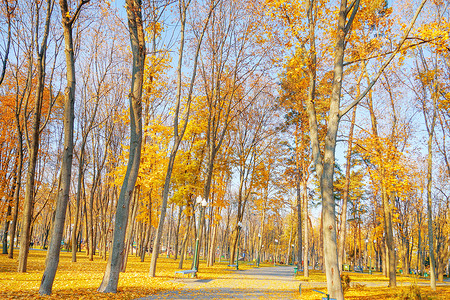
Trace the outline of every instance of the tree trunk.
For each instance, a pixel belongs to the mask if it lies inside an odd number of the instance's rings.
[[[429,249],[430,265],[430,286],[433,291],[437,290],[436,289],[436,264],[434,246],[433,226],[432,209],[432,156],[432,152],[434,131],[436,120],[437,101],[436,96],[433,96],[433,114],[431,124],[428,124],[427,120],[425,120],[427,124],[428,138],[428,146],[427,169],[427,214],[428,236]],[[425,119],[427,119],[425,109],[423,112]]]
[[[13,172],[13,181],[8,197],[8,203],[4,227],[2,242],[3,245],[2,254],[8,254],[8,236],[10,228],[10,219],[12,212],[12,207],[14,199],[14,195],[18,179],[19,181],[20,179],[17,174],[18,172],[18,163],[19,165],[18,158],[19,158],[17,155],[16,159]],[[10,235],[10,239],[11,241],[11,237]]]
[[[156,270],[156,264],[158,256],[166,212],[171,178],[175,159],[178,149],[187,127],[192,96],[196,75],[201,43],[214,6],[211,6],[208,17],[204,24],[203,30],[199,38],[194,57],[193,70],[186,102],[187,112],[180,132],[179,129],[179,117],[181,102],[182,76],[182,63],[184,50],[184,37],[187,11],[190,1],[186,6],[186,3],[180,1],[180,15],[181,21],[180,44],[179,57],[177,71],[177,91],[176,96],[177,102],[175,110],[174,123],[173,128],[174,132],[172,149],[169,157],[162,197],[162,201],[159,221],[155,236],[149,274],[150,277],[154,277]]]
[[[308,260],[309,243],[308,224],[309,215],[308,210],[308,202],[307,183],[304,179],[303,184],[302,192],[304,217],[303,218],[304,226],[303,224],[304,236],[304,244],[303,259],[304,277],[309,277]],[[300,256],[299,256],[299,262],[300,260]]]
[[[23,144],[22,133],[20,127],[19,115],[16,111],[16,124],[18,132],[18,159],[17,176],[18,180],[15,186],[14,195],[14,206],[13,217],[11,226],[10,243],[10,247],[8,255],[9,259],[13,259],[14,248],[16,236],[17,223],[19,211],[19,207],[20,195],[22,173],[23,163]]]
[[[76,262],[77,260],[76,254],[77,252],[77,242],[78,226],[80,214],[81,206],[80,201],[81,203],[81,198],[83,178],[84,153],[84,146],[82,142],[80,153],[79,165],[78,169],[77,192],[76,196],[75,213],[74,226],[72,236],[72,262]]]
[[[37,71],[38,81],[36,91],[34,109],[34,117],[31,138],[28,149],[29,157],[26,180],[26,190],[25,194],[20,242],[18,272],[27,272],[27,261],[30,243],[31,235],[32,216],[34,208],[35,182],[36,165],[39,152],[39,142],[41,118],[41,114],[43,99],[43,95],[45,83],[46,54],[47,46],[47,41],[49,32],[51,15],[53,10],[53,1],[47,0],[47,13],[43,38],[40,48],[38,51],[37,66]],[[39,13],[38,5],[36,1],[36,11]],[[38,27],[40,24],[36,24],[36,31]]]
[[[303,257],[302,252],[303,242],[302,235],[303,231],[302,227],[303,223],[302,213],[303,199],[300,189],[300,178],[298,178],[297,187],[297,228],[298,240],[297,249],[298,247],[297,254],[298,259],[297,266],[299,271],[302,267],[302,259]],[[300,174],[298,174],[298,177],[300,177]],[[301,187],[304,188],[304,186]]]
[[[339,232],[340,232],[338,243],[339,255],[339,266],[341,272],[342,270],[342,266],[344,262],[344,253],[345,243],[347,231],[347,207],[349,195],[351,170],[351,155],[353,143],[353,135],[354,127],[356,119],[356,106],[353,110],[352,119],[350,126],[346,159],[346,163],[345,186],[343,196],[340,228]]]
[[[208,267],[213,266],[215,259],[216,237],[217,233],[217,229],[218,225],[216,223],[213,227],[211,241],[210,239],[209,254],[207,265]]]
[[[136,225],[135,221],[138,209],[139,209],[139,201],[140,187],[136,186],[134,190],[132,201],[130,204],[130,209],[128,219],[127,227],[127,231],[125,241],[124,252],[122,256],[123,259],[120,272],[125,272],[127,263],[127,259],[131,248],[131,254],[133,250],[133,245],[134,229]]]
[[[395,254],[395,250],[392,221],[392,215],[389,198],[385,190],[384,185],[382,185],[382,197],[384,213],[385,233],[386,234],[385,239],[387,253],[386,254],[386,260],[388,264],[387,266],[387,274],[389,274],[389,287],[396,287],[396,269]]]
[[[174,243],[175,243],[174,248],[174,259],[175,261],[178,257],[179,241],[179,233],[181,221],[182,213],[182,206],[179,206],[179,211],[176,228],[175,232]]]
[[[149,200],[148,211],[149,217],[148,226],[145,239],[144,245],[143,252],[141,256],[141,262],[143,262],[147,251],[151,252],[150,251],[150,246],[149,246],[151,242],[151,232],[152,226],[151,222],[152,218],[151,219],[152,213],[152,205],[151,190],[148,194],[149,196]]]
[[[183,238],[180,259],[178,268],[181,269],[183,269],[183,264],[185,256],[186,250],[187,238],[188,240],[189,233],[191,226],[191,222],[192,218],[189,213],[187,216],[186,225],[186,230]]]
[[[141,1],[135,0],[126,0],[126,7],[133,60],[131,91],[129,95],[130,109],[130,130],[131,134],[129,152],[129,158],[126,172],[117,204],[112,250],[109,257],[107,267],[101,284],[98,290],[100,292],[117,292],[117,288],[120,270],[123,257],[124,243],[128,218],[129,204],[137,178],[139,170],[142,140],[142,91],[144,72],[145,57],[146,53],[145,48],[145,39],[141,8]]]

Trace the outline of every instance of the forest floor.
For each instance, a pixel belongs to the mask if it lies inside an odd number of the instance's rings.
[[[187,275],[175,275],[179,263],[172,258],[160,257],[158,261],[156,276],[152,278],[148,276],[150,257],[146,257],[144,262],[134,255],[129,255],[126,272],[120,275],[119,287],[117,294],[104,294],[96,291],[101,282],[107,262],[97,255],[93,261],[89,261],[85,253],[78,253],[76,263],[71,263],[71,253],[63,251],[53,287],[53,295],[44,297],[37,294],[45,265],[46,250],[31,249],[29,257],[27,273],[17,273],[17,250],[14,259],[8,259],[6,255],[0,255],[0,299],[322,299],[322,295],[312,290],[326,291],[325,274],[319,271],[311,270],[310,277],[294,276],[293,266],[275,266],[262,263],[260,269],[249,263],[241,263],[238,271],[227,266],[228,262],[220,262],[211,267],[207,267],[201,262],[197,278],[191,278]],[[439,283],[436,293],[429,289],[429,280],[417,277],[397,276],[397,289],[388,288],[388,280],[381,274],[353,273],[345,273],[351,278],[350,287],[345,294],[345,299],[450,299],[450,282]],[[184,269],[190,269],[191,260],[187,260],[184,265]],[[301,296],[298,290],[301,283]]]

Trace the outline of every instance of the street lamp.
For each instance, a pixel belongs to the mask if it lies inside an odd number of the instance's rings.
[[[374,253],[375,251],[375,271],[377,271],[378,259],[377,253],[375,249],[375,247],[377,244],[377,240],[373,240],[373,245],[372,249]]]
[[[242,227],[242,224],[240,220],[237,225],[238,234],[237,239],[237,248],[236,265],[236,270],[238,270],[239,264],[239,245],[240,231]]]
[[[275,238],[276,248],[276,255],[274,259],[274,267],[275,265],[278,260],[278,253],[279,249],[278,245],[279,241],[276,239]]]
[[[395,248],[394,257],[394,263],[395,273],[397,273],[397,248]]]
[[[257,255],[258,253],[257,260],[257,266],[259,269],[260,259],[260,253],[261,249],[260,245],[261,241],[261,234],[258,234],[258,251]]]
[[[194,263],[193,261],[194,266],[193,269],[197,271],[198,271],[199,257],[199,240],[201,233],[201,223],[203,215],[204,208],[207,206],[207,201],[200,196],[199,195],[196,199],[196,206],[201,208],[200,209],[200,215],[198,219],[198,231],[195,246],[194,259]],[[195,275],[197,273],[193,273],[195,277]]]
[[[296,264],[295,263],[294,260],[295,262],[294,246],[294,244],[291,244],[292,250],[292,265]]]
[[[370,239],[366,238],[365,243],[365,268],[367,268],[368,264],[367,265],[368,248],[368,244],[369,240]]]

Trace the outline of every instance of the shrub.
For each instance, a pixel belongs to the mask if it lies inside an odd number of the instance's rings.
[[[344,294],[350,287],[350,284],[351,280],[349,276],[346,274],[341,274],[341,281]]]
[[[398,299],[405,300],[425,300],[430,299],[427,295],[423,294],[420,289],[416,284],[412,284],[406,292],[399,295]]]

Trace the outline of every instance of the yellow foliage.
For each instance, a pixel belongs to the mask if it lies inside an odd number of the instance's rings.
[[[172,283],[173,273],[176,269],[175,263],[161,259],[157,262],[163,267],[157,269],[162,271],[154,278],[148,277],[148,264],[139,262],[139,258],[129,255],[126,273],[121,273],[119,283],[118,293],[114,294],[98,293],[97,289],[100,285],[106,265],[106,261],[99,259],[89,261],[87,255],[79,253],[76,264],[71,262],[71,253],[61,251],[61,257],[53,288],[53,292],[51,296],[39,297],[38,292],[39,286],[44,269],[46,251],[38,250],[31,250],[28,259],[28,273],[16,273],[17,261],[8,259],[6,255],[0,256],[0,299],[133,299],[150,295],[158,291],[179,288],[180,284]]]

